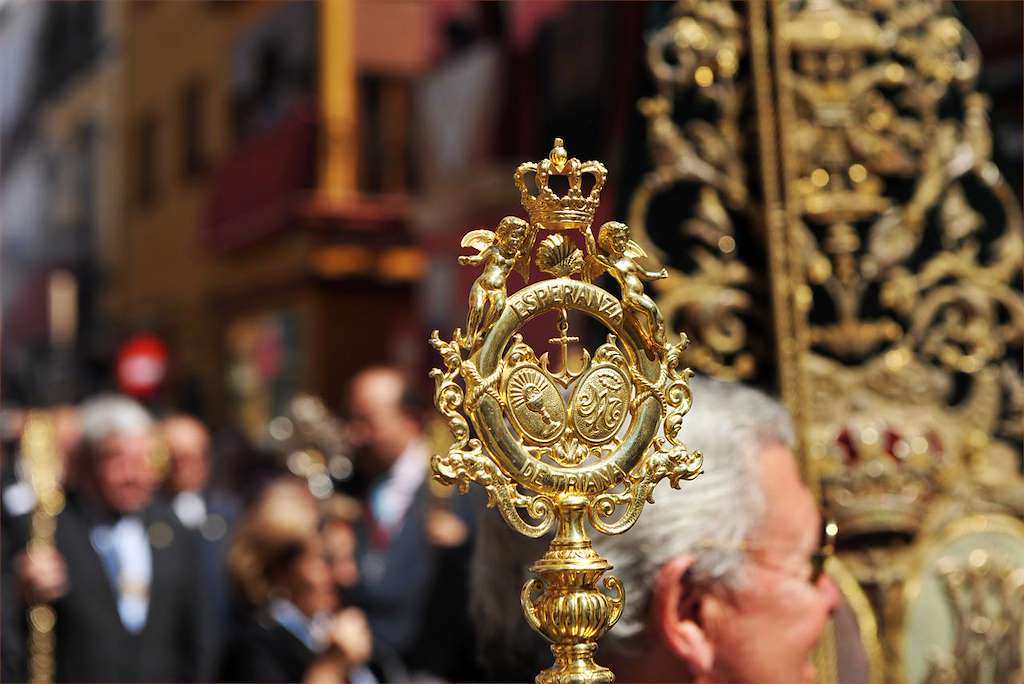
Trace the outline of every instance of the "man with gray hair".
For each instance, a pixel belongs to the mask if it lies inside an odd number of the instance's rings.
[[[153,420],[141,405],[126,397],[106,394],[82,404],[81,491],[71,493],[57,521],[55,548],[30,549],[18,555],[14,564],[21,597],[28,605],[41,601],[52,603],[56,613],[56,681],[173,682],[194,680],[202,643],[198,622],[196,558],[197,539],[178,522],[169,509],[153,500],[158,479],[154,459],[156,445]]]
[[[839,597],[836,588],[821,571],[820,518],[813,498],[802,482],[791,450],[793,439],[789,418],[780,403],[744,386],[697,378],[691,381],[695,405],[684,421],[682,437],[688,446],[704,452],[704,474],[676,491],[664,484],[656,490],[657,504],[646,507],[634,529],[617,536],[592,535],[596,549],[609,560],[626,588],[626,604],[619,622],[601,641],[598,662],[611,667],[620,681],[776,684],[812,683],[817,675],[809,657]],[[491,512],[483,522],[474,565],[472,609],[478,627],[482,661],[504,676],[523,677],[551,664],[541,639],[527,628],[518,605],[519,588],[528,576],[527,566],[542,554],[548,540],[529,540],[508,529],[498,515]]]

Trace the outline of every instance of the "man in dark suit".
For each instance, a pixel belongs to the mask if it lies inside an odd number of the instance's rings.
[[[82,478],[80,491],[71,496],[57,521],[56,546],[19,553],[14,565],[19,596],[28,603],[51,602],[56,612],[56,676],[58,681],[96,682],[195,681],[202,652],[198,615],[197,537],[181,525],[169,508],[153,500],[157,478],[153,462],[154,440],[152,420],[142,407],[124,396],[100,396],[82,406]]]
[[[367,485],[361,497],[365,513],[357,527],[357,554],[360,580],[347,598],[366,612],[378,651],[379,658],[395,654],[412,670],[425,670],[448,679],[466,680],[476,673],[460,669],[473,662],[465,582],[453,586],[450,580],[465,578],[473,523],[471,499],[451,501],[459,507],[459,514],[443,508],[431,493],[428,476],[430,451],[421,424],[424,409],[404,376],[392,367],[367,368],[353,379],[348,394],[349,430],[353,444],[357,449],[356,466]]]

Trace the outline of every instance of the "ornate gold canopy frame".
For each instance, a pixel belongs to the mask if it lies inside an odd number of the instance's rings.
[[[462,265],[482,265],[482,271],[470,291],[467,324],[446,342],[435,330],[430,341],[444,361],[445,370],[433,369],[436,407],[446,418],[455,439],[448,452],[433,456],[432,465],[436,478],[465,490],[472,481],[483,487],[510,527],[532,538],[557,530],[548,550],[531,568],[535,576],[522,587],[521,602],[528,624],[550,642],[556,663],[536,677],[539,684],[582,684],[614,681],[613,673],[593,661],[598,639],[617,621],[626,598],[622,584],[613,574],[600,579],[612,566],[593,549],[585,523],[601,534],[625,533],[635,522],[659,482],[666,479],[674,486],[699,474],[703,458],[678,442],[683,417],[690,407],[689,372],[678,367],[687,338],[669,339],[657,306],[644,292],[644,281],[664,277],[665,273],[648,271],[637,262],[646,255],[630,238],[627,225],[614,221],[603,224],[595,237],[591,227],[607,172],[601,163],[570,158],[558,138],[547,160],[519,165],[514,177],[530,221],[506,216],[493,231],[484,228],[467,233],[461,245],[479,250],[477,255],[459,257]],[[603,344],[574,361],[570,358],[569,311],[580,312],[607,329]],[[561,351],[557,362],[532,350],[523,331],[533,322],[553,324],[558,334],[548,341]],[[552,276],[507,295],[507,282],[514,269],[528,281],[532,265]],[[618,298],[593,281],[606,272],[621,286]],[[550,176],[565,176],[568,192],[560,196],[550,186]],[[539,233],[546,235],[533,249]]]
[[[1024,299],[1021,295],[1024,236],[1020,206],[993,162],[986,98],[976,90],[981,61],[978,46],[947,3],[937,0],[752,0],[746,3],[682,0],[663,25],[647,35],[648,62],[657,90],[638,104],[647,121],[651,168],[636,187],[627,217],[639,245],[667,266],[668,276],[653,285],[668,324],[684,326],[692,338],[682,362],[722,379],[776,382],[795,419],[805,477],[840,526],[840,561],[869,599],[861,624],[875,626],[883,647],[870,681],[924,682],[908,675],[905,649],[904,588],[915,573],[942,573],[914,562],[957,518],[970,514],[1024,517],[1020,454],[1024,428]],[[945,674],[954,678],[963,653],[1019,652],[998,674],[1019,673],[1021,645],[1010,644],[1020,624],[994,641],[983,634],[956,643]],[[989,568],[1020,569],[994,560]]]

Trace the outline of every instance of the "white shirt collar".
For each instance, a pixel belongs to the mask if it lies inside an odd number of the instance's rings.
[[[389,478],[399,481],[407,485],[415,485],[415,489],[425,479],[429,457],[428,449],[424,440],[413,440],[402,453],[393,465],[390,471]]]
[[[272,600],[268,606],[268,612],[272,618],[307,646],[312,652],[321,652],[327,647],[327,627],[331,616],[327,613],[317,614],[311,618],[305,614],[293,603],[286,599],[280,598]]]
[[[428,463],[428,448],[423,440],[414,440],[401,454],[384,477],[377,485],[371,495],[371,506],[378,523],[390,532],[395,532],[400,526],[420,487],[426,478]]]

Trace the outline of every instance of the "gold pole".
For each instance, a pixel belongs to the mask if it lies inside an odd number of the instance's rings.
[[[321,128],[318,190],[321,197],[334,201],[347,199],[357,191],[358,167],[358,95],[355,53],[355,4],[353,0],[323,0],[320,4],[320,104]]]
[[[41,411],[33,411],[27,417],[21,441],[21,457],[27,480],[35,493],[37,503],[31,517],[30,539],[27,551],[31,554],[45,548],[51,548],[55,545],[56,519],[64,505],[64,496],[61,487],[63,472],[63,458],[60,452],[53,417]],[[35,684],[48,684],[54,681],[55,671],[55,642],[54,631],[56,616],[53,607],[41,602],[32,605],[28,610],[29,634],[29,681]]]
[[[786,269],[775,277],[786,279],[792,336],[792,343],[786,342],[789,352],[790,369],[786,372],[790,385],[789,396],[785,398],[793,417],[804,480],[816,495],[820,497],[820,484],[817,472],[816,454],[811,453],[809,425],[808,389],[802,362],[809,348],[806,316],[811,304],[811,293],[803,278],[803,266],[804,258],[796,241],[790,233],[799,222],[799,197],[793,182],[797,177],[791,137],[791,126],[781,125],[778,129],[781,165],[781,189],[783,226],[776,223],[768,225],[784,230],[781,243],[786,249],[786,260],[778,262]],[[777,78],[777,100],[779,121],[797,121],[789,67],[790,49],[786,31],[779,29],[789,20],[785,2],[774,0],[771,5],[774,28],[772,35]]]
[[[808,305],[798,298],[803,297],[799,250],[791,243],[789,231],[792,219],[792,201],[789,174],[792,167],[787,127],[777,125],[776,112],[785,120],[791,120],[791,101],[783,104],[783,87],[788,87],[788,82],[775,84],[772,77],[772,49],[776,60],[776,72],[784,71],[781,60],[788,57],[788,49],[782,45],[778,30],[774,30],[774,43],[770,45],[765,0],[753,0],[749,5],[749,26],[752,66],[757,113],[760,160],[764,198],[764,216],[770,265],[769,274],[775,323],[779,385],[783,400],[793,415],[803,479],[816,496],[820,496],[820,484],[809,446],[805,383],[801,366],[807,336],[805,322],[802,317]],[[783,114],[783,106],[790,108]]]
[[[765,9],[763,0],[753,0],[748,6],[752,70],[757,114],[760,161],[765,208],[764,215],[770,264],[769,274],[771,285],[776,337],[780,392],[787,406],[797,406],[796,375],[798,358],[793,337],[792,308],[792,288],[788,274],[785,208],[780,204],[781,196],[778,155],[775,142],[777,132]]]

